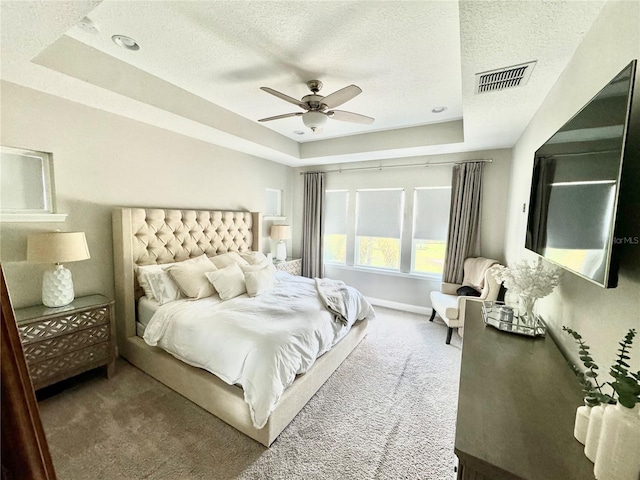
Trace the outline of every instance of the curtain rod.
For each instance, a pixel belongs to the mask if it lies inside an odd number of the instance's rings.
[[[465,160],[459,161],[426,163],[410,164],[388,165],[343,168],[321,171],[312,171],[300,172],[300,176],[308,173],[340,173],[348,171],[369,170],[379,170],[395,168],[422,167],[456,165],[466,163],[482,162],[487,163],[492,163],[494,159],[491,158],[487,159]]]

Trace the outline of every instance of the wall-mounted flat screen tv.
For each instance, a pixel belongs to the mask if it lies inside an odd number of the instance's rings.
[[[613,257],[616,240],[614,236],[620,184],[627,140],[636,67],[635,59],[626,67],[545,143],[535,153],[525,247],[551,261],[605,288],[615,287],[617,283],[617,266]],[[626,157],[631,157],[632,153],[628,151]]]

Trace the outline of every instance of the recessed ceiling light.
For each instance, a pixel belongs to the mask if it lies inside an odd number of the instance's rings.
[[[139,45],[136,41],[129,37],[122,35],[113,35],[112,40],[119,46],[126,49],[136,51],[140,49]]]
[[[448,109],[444,106],[437,106],[439,107],[435,107],[432,109],[432,113],[441,113]]]

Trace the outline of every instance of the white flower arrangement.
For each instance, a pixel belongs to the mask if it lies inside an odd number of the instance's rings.
[[[535,299],[542,298],[550,294],[557,285],[559,285],[562,272],[559,268],[546,268],[542,265],[542,261],[539,257],[537,263],[531,265],[529,262],[522,260],[518,262],[512,267],[507,267],[499,265],[492,268],[492,273],[497,280],[503,282],[504,286],[511,292],[520,296]]]

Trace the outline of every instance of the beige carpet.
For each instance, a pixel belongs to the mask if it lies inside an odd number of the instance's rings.
[[[368,335],[284,431],[268,450],[124,361],[118,361],[116,375],[109,381],[98,371],[83,375],[79,381],[67,382],[59,392],[40,392],[40,409],[59,480],[90,479],[421,479],[453,480],[453,450],[461,339],[455,335],[450,346],[445,345],[446,327],[437,320],[431,324],[426,317],[378,307]]]

